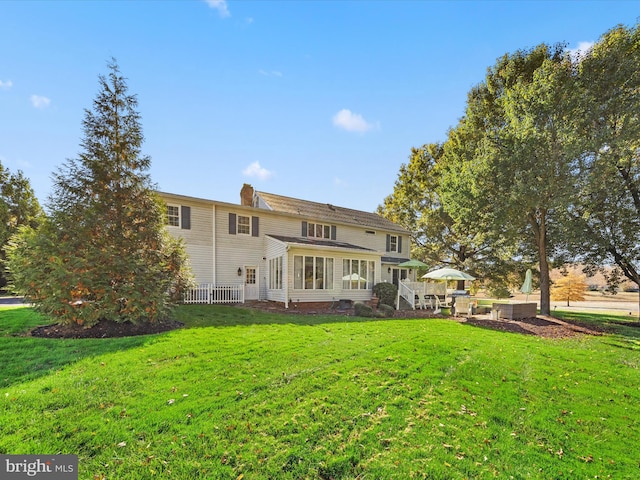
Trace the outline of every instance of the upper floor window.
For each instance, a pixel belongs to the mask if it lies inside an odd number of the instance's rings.
[[[321,224],[308,223],[308,237],[312,237],[330,239],[330,226]]]
[[[390,244],[389,251],[392,252],[397,252],[398,242],[398,237],[394,235],[391,235],[390,238]]]
[[[191,229],[191,207],[185,206],[167,205],[166,214],[166,223],[168,226],[179,227],[182,229]]]
[[[250,218],[251,217],[238,215],[237,218],[237,233],[239,234],[243,234],[250,235],[251,231],[251,225]]]
[[[240,234],[245,235],[249,235],[253,237],[259,237],[259,217],[241,215],[230,212],[229,215],[228,232],[232,235]]]
[[[392,235],[388,234],[386,238],[386,251],[391,252],[402,253],[402,236]]]
[[[167,205],[167,214],[166,221],[167,225],[179,227],[180,225],[180,207],[172,205]]]
[[[336,231],[337,230],[335,225],[331,225],[302,221],[302,237],[309,237],[336,240]]]

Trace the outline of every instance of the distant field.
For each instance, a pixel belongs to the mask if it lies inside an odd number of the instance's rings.
[[[28,329],[47,321],[26,307],[0,308],[0,453],[64,453],[80,455],[80,479],[241,479],[572,478],[637,478],[639,474],[640,414],[640,329],[615,324],[615,317],[591,317],[594,322],[606,323],[612,333],[567,340],[552,340],[473,327],[449,320],[422,319],[373,321],[350,317],[277,315],[236,307],[210,306],[182,306],[175,314],[187,327],[160,335],[114,339],[56,340],[23,336]]]
[[[586,291],[584,301],[571,301],[569,307],[566,306],[566,301],[551,301],[551,309],[552,313],[558,310],[567,310],[579,312],[589,312],[604,313],[611,312],[612,314],[627,315],[638,317],[639,305],[639,298],[638,293],[628,292],[621,292],[614,295],[606,294],[596,291]],[[535,292],[528,296],[518,293],[508,300],[515,301],[525,301],[540,303],[539,292]],[[483,298],[483,293],[478,297]]]

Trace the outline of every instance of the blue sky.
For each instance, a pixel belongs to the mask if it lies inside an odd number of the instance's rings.
[[[447,130],[463,115],[467,93],[502,54],[543,43],[565,42],[570,49],[595,40],[617,24],[634,25],[640,16],[640,2],[628,1],[297,1],[200,1],[4,1],[0,1],[0,162],[12,171],[23,170],[43,204],[51,190],[51,172],[79,153],[84,113],[98,93],[98,75],[107,73],[106,63],[115,56],[132,92],[137,94],[145,137],[144,152],[152,157],[151,177],[160,190],[238,204],[241,185],[249,182],[258,190],[373,212],[392,191],[401,164],[407,162],[411,147],[446,139]]]

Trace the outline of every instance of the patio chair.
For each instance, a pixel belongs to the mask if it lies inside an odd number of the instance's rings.
[[[444,308],[451,308],[451,304],[447,302],[447,300],[446,296],[433,295],[433,299],[435,302],[435,308],[433,314],[437,314],[441,313],[441,309]]]
[[[424,296],[424,295],[417,294],[416,297],[420,309],[426,309],[428,308],[426,300]]]
[[[470,313],[471,307],[471,297],[458,297],[455,299],[454,310],[454,316],[458,317],[460,315],[464,315],[468,317]]]

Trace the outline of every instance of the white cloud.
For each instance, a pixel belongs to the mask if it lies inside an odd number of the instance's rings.
[[[340,187],[348,187],[348,182],[340,178],[336,177],[335,177],[333,182],[335,186]]]
[[[204,0],[211,8],[218,10],[219,15],[224,18],[231,15],[228,8],[227,1],[225,0]]]
[[[39,109],[47,108],[50,104],[51,100],[48,98],[43,96],[37,95],[33,94],[35,95],[31,95],[30,99],[32,104],[35,108],[41,108]]]
[[[577,47],[574,49],[569,49],[568,51],[572,58],[576,60],[582,57],[594,46],[594,42],[579,42]]]
[[[31,168],[32,164],[28,161],[19,159],[14,161],[9,160],[6,156],[0,155],[0,165],[4,165],[6,167],[12,168],[16,167],[22,170],[26,170]]]
[[[272,71],[268,71],[260,69],[259,72],[260,75],[271,77],[281,77],[283,76],[282,72],[273,70]]]
[[[13,85],[12,81],[10,80],[4,81],[0,80],[0,89],[10,89]]]
[[[251,163],[247,168],[245,168],[242,173],[248,177],[255,177],[261,180],[267,180],[273,176],[273,172],[261,167],[258,161]]]
[[[333,116],[333,122],[334,126],[353,132],[365,132],[371,130],[374,126],[363,118],[361,114],[356,114],[347,109],[343,109]]]

